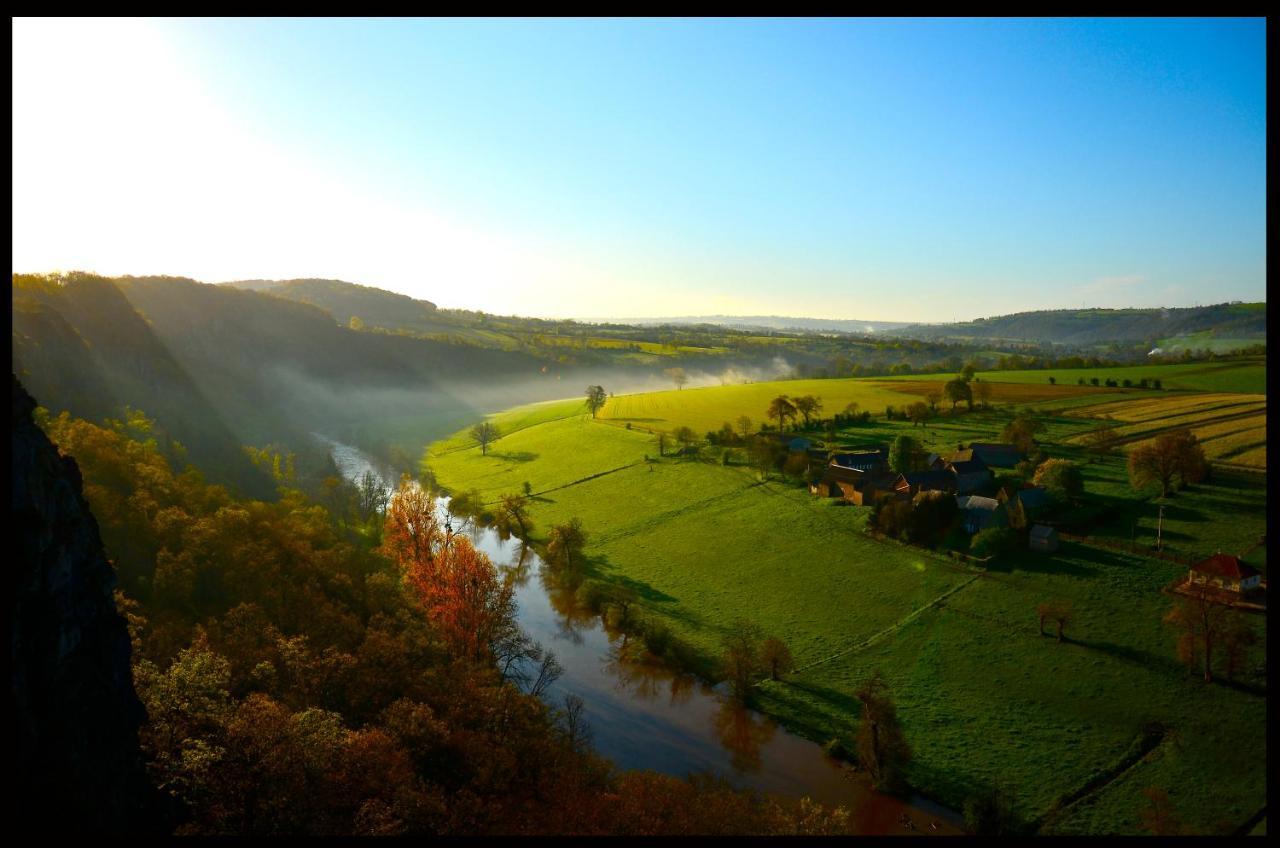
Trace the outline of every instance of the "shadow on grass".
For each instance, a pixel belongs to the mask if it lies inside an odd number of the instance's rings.
[[[509,452],[504,452],[500,453],[495,451],[495,453],[490,455],[496,458],[511,462],[524,463],[530,462],[538,459],[540,455],[529,451]]]

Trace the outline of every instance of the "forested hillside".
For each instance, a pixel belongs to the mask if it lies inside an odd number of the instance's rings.
[[[901,335],[918,338],[943,338],[1042,341],[1070,345],[1141,341],[1156,347],[1165,339],[1203,334],[1210,338],[1241,340],[1241,347],[1250,340],[1265,344],[1266,328],[1266,303],[1232,303],[1186,308],[1049,310],[1018,313],[958,323],[910,326],[896,332]]]
[[[620,772],[592,752],[582,705],[571,700],[549,706],[537,696],[558,674],[554,660],[519,631],[508,578],[473,549],[465,535],[445,532],[429,496],[404,486],[387,511],[342,516],[287,488],[272,502],[234,497],[193,469],[178,474],[155,445],[65,414],[39,418],[58,448],[78,461],[86,499],[97,517],[123,591],[117,596],[132,643],[132,674],[147,715],[139,736],[150,778],[181,811],[180,835],[334,835],[764,833],[841,833],[849,826],[845,811],[740,793],[712,780],[683,780],[647,772]],[[116,629],[113,651],[123,660],[124,625],[109,607]],[[56,628],[65,610],[49,610],[40,623]],[[128,743],[127,736],[112,729],[108,744]]]

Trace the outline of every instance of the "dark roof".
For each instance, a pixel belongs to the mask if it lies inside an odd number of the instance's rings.
[[[951,462],[950,467],[958,474],[968,474],[984,472],[989,470],[987,466],[981,461],[976,459],[969,461]]]
[[[1036,524],[1029,533],[1032,538],[1047,539],[1056,535],[1055,529],[1051,526],[1040,524]]]
[[[1008,443],[971,443],[969,450],[974,456],[990,466],[1013,467],[1022,459],[1022,454],[1016,446]]]
[[[866,477],[866,473],[860,470],[834,465],[828,465],[825,469],[820,481],[822,483],[827,483],[843,481],[854,483],[860,481]]]
[[[929,471],[912,472],[900,475],[898,479],[904,481],[911,486],[929,489],[949,488],[955,485],[955,477],[950,471],[944,470],[927,470]]]
[[[1192,566],[1190,570],[1235,579],[1241,579],[1261,575],[1258,570],[1242,562],[1234,556],[1219,553]]]
[[[856,453],[843,453],[833,454],[830,459],[830,464],[851,468],[866,468],[886,462],[886,456],[878,451],[864,451]]]

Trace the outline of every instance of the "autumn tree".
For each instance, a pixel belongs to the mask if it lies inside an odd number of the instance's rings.
[[[675,430],[672,435],[681,446],[687,449],[696,443],[698,439],[696,432],[690,427],[682,425]]]
[[[1209,468],[1203,449],[1195,435],[1188,428],[1160,434],[1151,442],[1140,444],[1129,451],[1128,468],[1130,482],[1134,489],[1142,489],[1154,484],[1160,485],[1161,497],[1165,497],[1173,488],[1176,479],[1179,488],[1202,481],[1208,476]]]
[[[797,409],[791,400],[785,395],[780,395],[771,401],[766,411],[766,418],[777,420],[780,433],[785,429],[785,422],[789,419],[793,419],[797,413]]]
[[[819,414],[823,407],[823,403],[821,399],[811,395],[794,398],[793,404],[795,411],[799,413],[803,418],[805,427],[808,428],[811,422],[811,419]]]
[[[587,533],[583,529],[580,519],[573,517],[568,522],[554,526],[550,532],[546,548],[546,558],[549,563],[569,574],[575,574],[581,567],[582,554],[587,541]]]
[[[969,384],[965,379],[957,378],[947,382],[944,387],[944,392],[947,399],[951,401],[952,405],[951,410],[954,411],[959,402],[966,401],[971,411],[973,398],[971,389]]]
[[[974,390],[974,394],[982,407],[985,408],[989,407],[993,391],[991,384],[989,382],[981,380],[977,380],[973,382]]]
[[[532,522],[529,515],[528,501],[526,496],[515,494],[509,494],[501,496],[495,518],[496,527],[501,535],[508,536],[513,536],[526,541],[532,528]]]
[[[768,670],[771,680],[780,680],[780,676],[791,672],[794,668],[794,659],[788,647],[779,639],[775,637],[769,637],[761,644],[760,651],[761,662]]]
[[[607,391],[600,385],[591,385],[587,387],[585,394],[585,404],[591,413],[593,418],[595,418],[599,410],[604,406],[608,399]]]
[[[1078,466],[1068,460],[1056,459],[1049,459],[1036,468],[1033,478],[1034,485],[1044,488],[1055,501],[1062,503],[1074,501],[1084,493],[1084,478]]]
[[[942,399],[942,392],[937,389],[931,387],[927,392],[925,396],[930,412],[936,414],[938,405]]]
[[[466,535],[455,535],[429,563],[412,560],[404,563],[406,584],[412,589],[428,613],[428,617],[450,646],[453,655],[477,662],[493,659],[498,638],[515,616],[514,587],[509,579],[500,578],[487,555],[475,549]]]
[[[1173,607],[1164,618],[1165,623],[1173,627],[1178,635],[1177,648],[1179,659],[1191,669],[1202,664],[1205,682],[1212,682],[1212,668],[1214,652],[1218,645],[1217,641],[1223,630],[1231,610],[1218,602],[1213,589],[1203,584],[1187,583],[1183,588]]]
[[[930,413],[929,407],[923,402],[918,401],[909,405],[907,409],[907,413],[914,426],[918,426],[928,420]]]
[[[1084,438],[1086,449],[1092,454],[1098,457],[1104,457],[1113,454],[1120,440],[1114,425],[1104,423],[1085,434]]]
[[[672,367],[664,370],[664,375],[676,386],[678,390],[683,388],[687,383],[689,379],[684,369],[679,367]]]
[[[1024,412],[1018,415],[1003,428],[1000,435],[1002,441],[1013,444],[1024,454],[1031,454],[1036,448],[1036,435],[1044,429],[1044,423]]]
[[[854,692],[862,707],[856,743],[859,764],[870,776],[876,788],[889,791],[901,788],[904,783],[905,769],[911,758],[912,754],[904,735],[886,681],[878,669],[875,673],[862,682]]]
[[[441,527],[434,497],[418,485],[407,475],[403,475],[398,488],[391,496],[385,518],[383,535],[382,552],[403,568],[408,568],[410,563],[415,563],[424,568],[431,565],[444,541],[444,534]]]
[[[729,681],[734,695],[737,699],[744,702],[749,699],[751,689],[762,669],[761,644],[762,632],[758,625],[740,619],[735,622],[723,639],[722,667],[725,678]]]
[[[483,421],[473,426],[470,431],[470,437],[482,448],[482,455],[486,454],[488,445],[500,438],[500,432],[498,426],[488,421]]]

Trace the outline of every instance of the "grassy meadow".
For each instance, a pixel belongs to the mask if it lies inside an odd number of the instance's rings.
[[[636,428],[668,429],[686,423],[703,433],[743,413],[759,421],[765,404],[779,393],[823,396],[828,414],[855,399],[877,417],[840,433],[841,444],[883,443],[904,432],[939,450],[997,437],[1010,412],[1001,409],[934,418],[927,427],[883,420],[882,408],[916,396],[883,389],[887,381],[821,380],[692,389],[613,398],[594,422],[577,400],[521,407],[493,417],[506,434],[484,455],[461,433],[431,446],[424,461],[446,489],[477,489],[488,502],[531,483],[536,540],[553,524],[578,516],[588,532],[592,576],[632,587],[647,615],[656,617],[696,650],[704,673],[713,669],[723,635],[735,620],[747,618],[788,643],[798,669],[782,683],[762,683],[758,706],[791,729],[820,742],[854,737],[858,707],[850,692],[874,668],[886,673],[914,753],[909,778],[922,792],[952,807],[999,781],[1013,790],[1017,815],[1053,833],[1136,832],[1147,786],[1165,789],[1181,816],[1203,832],[1242,824],[1265,804],[1265,694],[1223,685],[1206,686],[1175,661],[1174,635],[1160,622],[1171,601],[1159,591],[1185,569],[1165,561],[1069,541],[1053,556],[1022,552],[986,571],[863,533],[868,510],[810,497],[802,487],[706,459],[658,459],[655,437]],[[1153,542],[1158,512],[1154,499],[1129,489],[1123,454],[1092,462],[1072,440],[1098,424],[1084,413],[1113,398],[1119,403],[1188,402],[1182,393],[1125,392],[1081,400],[1075,385],[1046,400],[1041,386],[1021,399],[1043,411],[1041,440],[1050,454],[1080,461],[1097,524],[1090,535],[1117,541]],[[1253,547],[1265,528],[1265,485],[1260,476],[1223,471],[1210,483],[1168,499],[1162,524],[1166,548],[1190,555],[1253,550],[1250,560],[1265,570],[1265,547]],[[1070,599],[1076,609],[1064,644],[1038,636],[1035,605],[1049,599]],[[1135,761],[1134,748],[1156,724],[1163,728],[1154,748]],[[1201,398],[1201,411],[1226,401]]]

